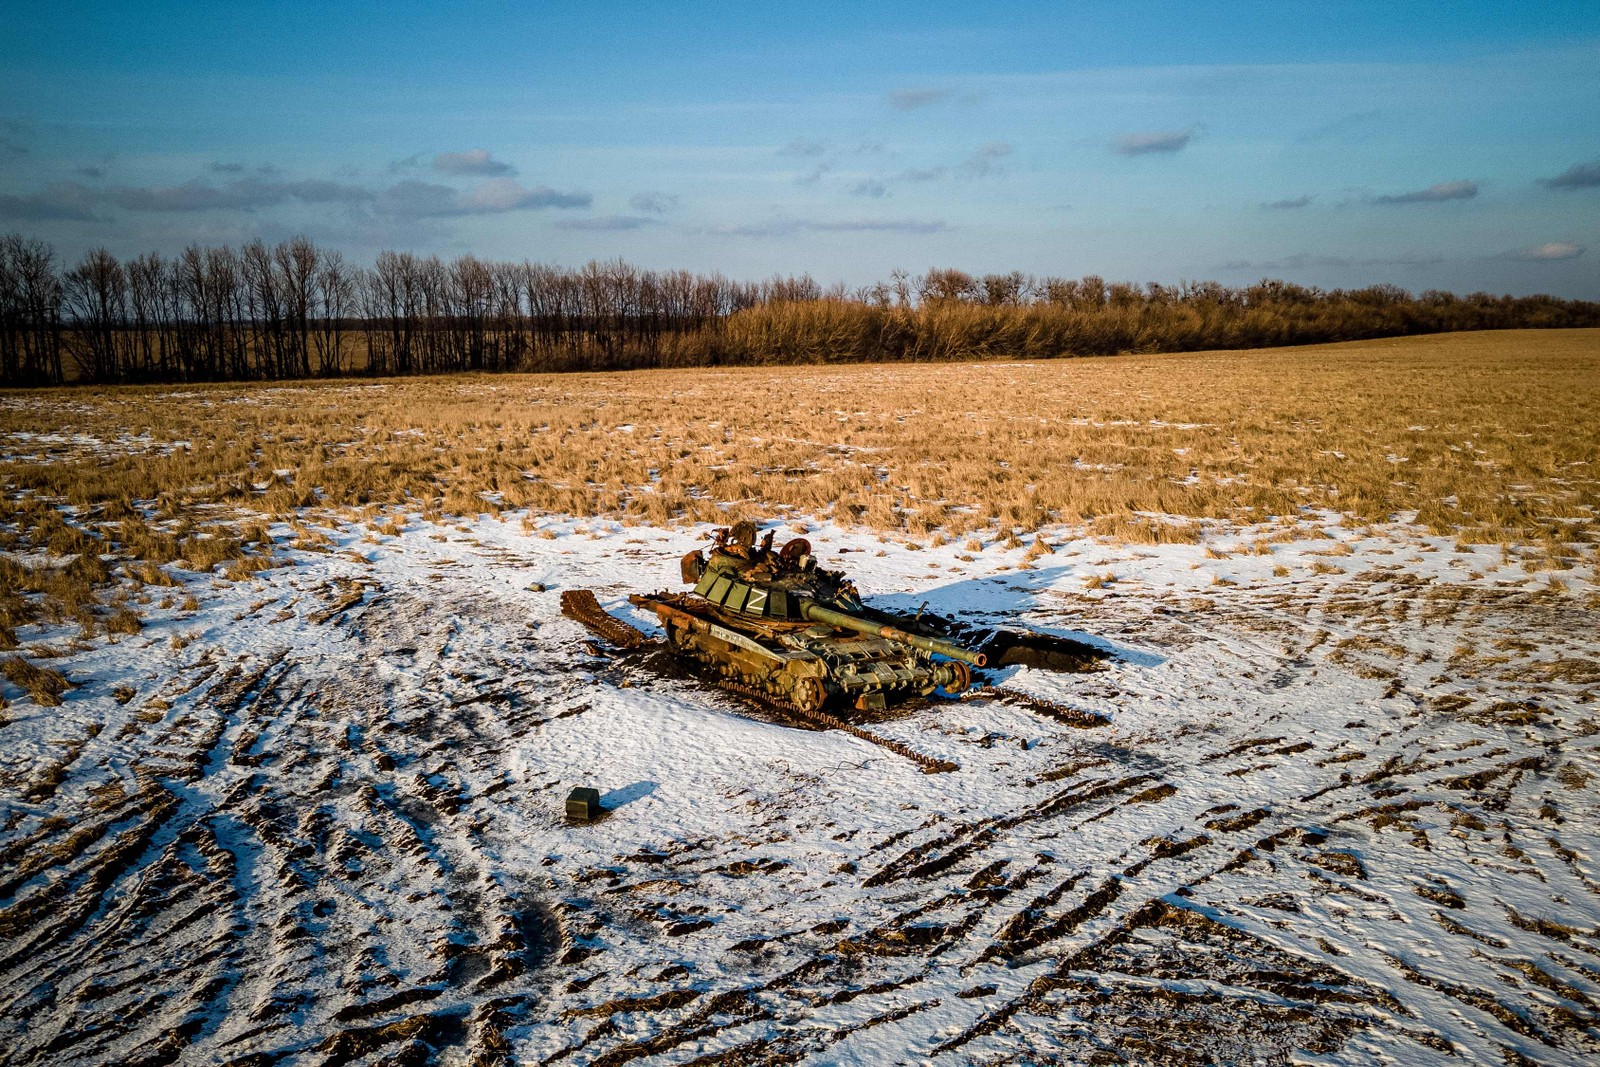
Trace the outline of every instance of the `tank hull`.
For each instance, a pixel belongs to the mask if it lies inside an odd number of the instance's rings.
[[[649,609],[660,618],[670,647],[728,682],[758,690],[771,699],[812,711],[827,704],[846,705],[860,709],[879,708],[898,700],[941,692],[951,694],[965,688],[971,677],[963,663],[935,661],[927,652],[883,637],[806,621],[783,621],[745,616],[693,595],[664,593],[630,598],[636,606]]]

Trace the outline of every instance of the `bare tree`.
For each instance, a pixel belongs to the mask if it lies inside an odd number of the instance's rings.
[[[32,385],[63,382],[61,335],[62,285],[57,275],[54,250],[44,242],[11,234],[0,241],[0,366],[6,370],[6,381]]]
[[[319,257],[319,253],[310,240],[302,236],[280,244],[273,250],[273,260],[286,327],[285,350],[279,376],[307,376],[311,373],[310,360],[310,322]]]
[[[1020,306],[1025,300],[1028,294],[1028,285],[1023,273],[1014,271],[1006,274],[989,274],[984,276],[981,283],[983,302],[992,306]]]
[[[356,287],[354,274],[346,265],[340,252],[332,251],[322,254],[314,278],[317,316],[315,338],[318,374],[324,376],[339,375],[343,370],[343,337],[346,319],[355,307]]]
[[[925,303],[941,301],[973,301],[979,298],[979,285],[970,274],[956,269],[936,269],[928,271],[920,281],[918,289],[919,299]]]
[[[125,325],[127,300],[126,274],[117,259],[102,247],[88,252],[78,265],[64,274],[63,301],[68,323],[72,329],[70,350],[83,380],[100,383],[114,382],[121,377],[117,343]]]
[[[366,271],[300,237],[270,247],[258,239],[239,250],[190,246],[171,261],[153,253],[123,264],[99,248],[64,272],[45,243],[12,235],[0,239],[0,385],[38,385],[64,381],[63,356],[70,355],[75,378],[89,382],[277,378],[345,373],[347,334],[364,339],[366,372],[375,374],[517,369],[569,370],[701,363],[1026,357],[1302,343],[1455,329],[1600,325],[1600,303],[1429,292],[1419,298],[1392,286],[1326,291],[1270,280],[1239,289],[1208,282],[1109,284],[1101,277],[1035,279],[1019,272],[975,276],[955,269],[932,269],[918,278],[896,270],[889,281],[850,292],[841,284],[825,290],[807,274],[740,283],[718,274],[645,271],[619,259],[568,270],[542,264],[486,262],[468,254],[450,261],[383,251]]]
[[[152,253],[135,259],[127,265],[130,321],[128,327],[132,334],[128,347],[129,358],[128,375],[136,380],[164,379],[168,377],[168,363],[170,344],[167,334],[170,327],[170,287],[167,281],[168,266],[159,254]]]

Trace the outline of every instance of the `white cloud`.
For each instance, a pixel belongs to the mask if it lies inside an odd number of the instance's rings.
[[[1010,143],[996,141],[987,143],[981,146],[961,165],[960,170],[963,175],[976,178],[986,176],[999,170],[997,161],[1012,154],[1014,150]]]
[[[796,185],[810,185],[818,183],[824,175],[832,169],[828,163],[821,163],[805,174],[799,175],[794,179]]]
[[[380,213],[416,218],[428,218],[496,214],[529,209],[557,208],[566,209],[591,207],[593,198],[585,192],[560,192],[547,186],[527,188],[508,178],[490,180],[467,192],[460,192],[448,186],[411,180],[399,182],[383,193],[378,202]]]
[[[611,215],[575,220],[563,220],[555,224],[558,228],[577,231],[627,231],[662,225],[660,220],[648,217]]]
[[[1467,179],[1436,184],[1425,189],[1405,193],[1379,196],[1374,199],[1374,203],[1391,205],[1439,202],[1462,199],[1471,199],[1477,196],[1480,187],[1474,182]]]
[[[859,218],[830,221],[780,219],[765,223],[715,226],[703,231],[715,236],[775,237],[792,235],[803,232],[890,232],[910,234],[926,234],[947,230],[947,224],[941,220]]]
[[[1127,156],[1133,156],[1156,153],[1175,153],[1186,147],[1194,137],[1194,130],[1178,130],[1176,131],[1155,131],[1124,134],[1116,138],[1112,144],[1112,148],[1116,153]]]
[[[679,206],[681,198],[677,195],[651,191],[646,191],[634,195],[629,201],[630,206],[636,211],[660,215],[675,209]]]
[[[908,111],[942,102],[950,97],[951,93],[949,89],[927,88],[912,88],[892,91],[888,95],[888,102],[897,110]]]
[[[359,186],[319,179],[285,182],[248,179],[217,185],[195,180],[172,186],[121,186],[95,189],[76,182],[55,183],[36,194],[0,196],[0,215],[13,218],[82,220],[94,217],[92,207],[110,205],[135,213],[184,213],[220,210],[248,212],[293,201],[307,204],[358,203],[374,199],[374,192]]]
[[[1571,260],[1584,254],[1584,247],[1571,242],[1550,242],[1508,253],[1508,258],[1529,262],[1541,262]]]
[[[920,234],[939,232],[949,228],[943,220],[877,219],[866,218],[831,222],[812,222],[805,225],[806,229],[823,232],[890,232]]]
[[[1600,186],[1600,159],[1585,163],[1575,164],[1566,171],[1552,178],[1542,180],[1542,184],[1553,189],[1570,190]]]
[[[804,138],[796,138],[783,146],[778,150],[778,154],[806,157],[815,157],[824,154],[827,150],[826,144]]]
[[[75,182],[65,182],[52,185],[37,193],[29,194],[0,194],[0,218],[24,221],[89,221],[98,218],[92,210],[98,199],[96,191]]]
[[[509,164],[492,158],[488,150],[482,149],[474,149],[463,152],[446,152],[437,154],[433,161],[434,169],[442,173],[457,175],[486,176],[507,176],[515,174],[515,169]]]

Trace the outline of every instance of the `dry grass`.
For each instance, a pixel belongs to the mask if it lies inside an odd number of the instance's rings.
[[[666,370],[604,374],[471,376],[269,386],[132,387],[0,394],[0,550],[49,553],[50,563],[24,565],[0,554],[0,648],[24,621],[90,617],[109,575],[101,554],[123,558],[130,577],[153,586],[170,582],[165,565],[241,578],[260,566],[269,538],[258,517],[292,520],[297,548],[328,547],[314,526],[360,522],[380,536],[401,532],[396,506],[430,519],[511,509],[660,523],[818,515],[911,539],[958,539],[1015,548],[1042,525],[1085,523],[1090,533],[1132,543],[1198,542],[1206,524],[1281,523],[1267,543],[1306,536],[1292,524],[1310,509],[1341,512],[1351,528],[1406,518],[1465,544],[1539,545],[1538,567],[1562,568],[1592,552],[1600,476],[1600,330],[1460,334],[1287,349],[1011,363]]]
[[[125,606],[118,606],[105,621],[105,629],[108,634],[131,635],[139,633],[143,625],[139,615],[134,611]]]
[[[19,655],[13,655],[0,661],[0,674],[13,684],[26,691],[39,706],[59,706],[62,702],[61,696],[71,686],[63,674],[52,668],[42,668],[31,663]]]
[[[1259,522],[1309,507],[1342,511],[1361,524],[1416,512],[1419,523],[1468,543],[1590,540],[1600,455],[1600,330],[1449,335],[1291,349],[1004,364],[624,372],[604,375],[462,377],[268,387],[138,388],[0,396],[0,431],[141,437],[151,443],[118,459],[92,448],[0,464],[10,487],[144,525],[126,506],[136,499],[176,518],[199,504],[247,505],[281,517],[307,506],[395,504],[456,515],[525,507],[553,513],[624,516],[657,523],[726,519],[729,513],[760,516],[778,507],[921,537],[1090,520],[1094,531],[1132,541],[1195,540],[1193,527],[1166,517]],[[199,534],[133,549],[143,559],[181,558],[201,568],[235,557],[239,543]],[[49,533],[64,542],[82,534],[64,523]]]

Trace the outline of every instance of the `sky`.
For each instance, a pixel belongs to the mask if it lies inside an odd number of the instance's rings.
[[[1530,3],[1258,0],[1166,2],[756,3],[143,3],[7,2],[0,40],[0,230],[49,240],[67,262],[99,246],[120,256],[302,234],[366,263],[380,248],[574,265],[604,258],[751,278],[800,273],[853,286],[937,267],[1166,283],[1209,278],[1236,285],[1271,276],[1328,288],[1375,284],[1600,299],[1600,4],[1587,0]]]

